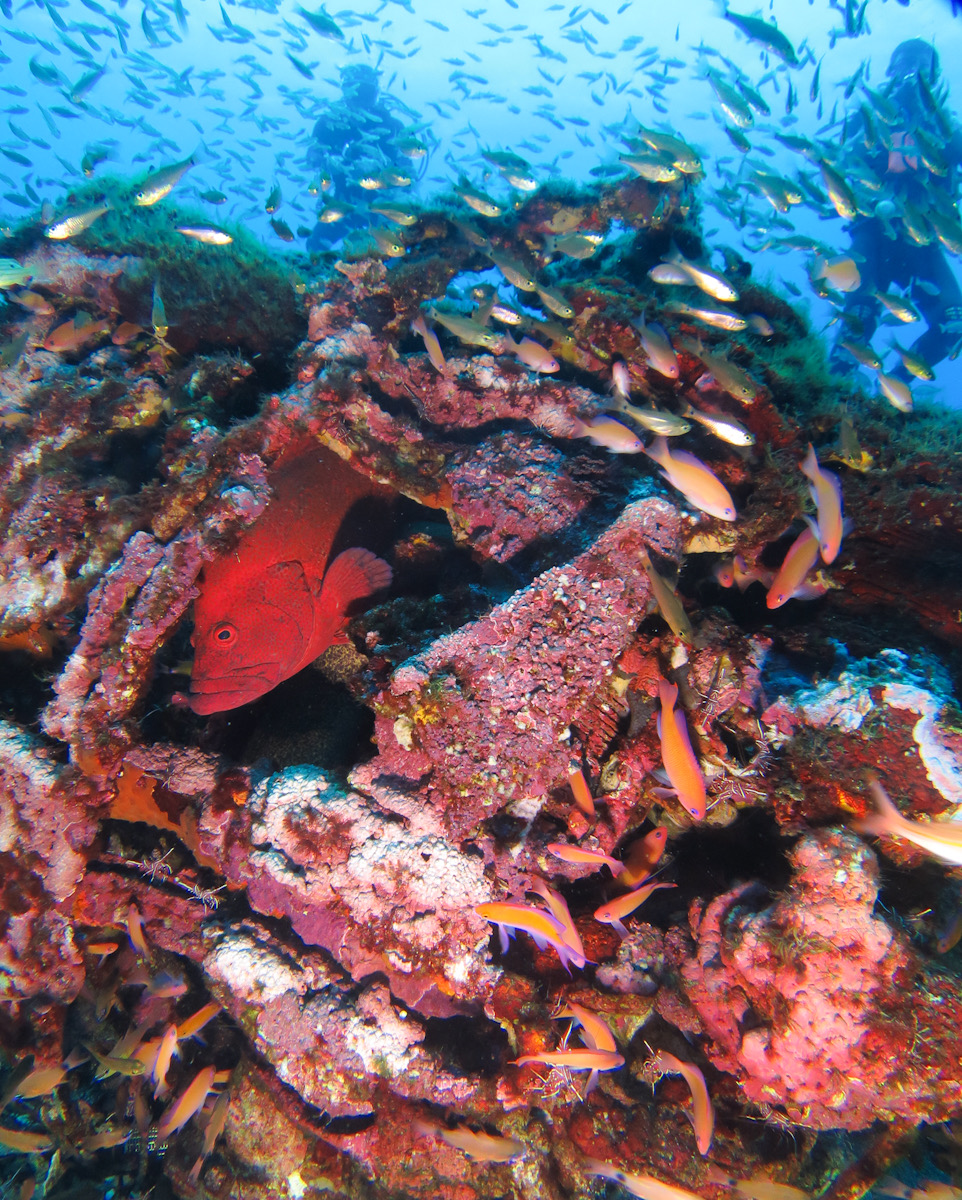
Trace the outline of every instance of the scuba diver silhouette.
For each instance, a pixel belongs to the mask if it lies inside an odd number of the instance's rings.
[[[875,293],[888,291],[894,283],[907,291],[929,328],[907,349],[931,366],[962,349],[962,291],[939,240],[959,254],[962,244],[953,235],[960,222],[955,207],[962,162],[962,132],[946,114],[938,54],[930,44],[918,38],[902,42],[893,52],[887,71],[888,82],[880,93],[898,115],[893,124],[876,121],[877,135],[868,150],[861,141],[856,159],[884,183],[873,216],[857,215],[850,225],[851,251],[859,266],[861,285],[847,295],[841,319],[851,333],[867,345],[876,331],[883,311]],[[857,363],[837,344],[831,355],[832,370],[845,375],[857,369]],[[902,362],[892,373],[907,382],[910,376]]]
[[[371,193],[361,185],[360,180],[392,168],[403,174],[409,174],[410,164],[397,145],[405,127],[391,109],[396,108],[417,117],[396,98],[380,93],[378,71],[366,64],[353,64],[340,70],[342,95],[315,124],[306,158],[308,166],[329,176],[324,197],[327,203],[321,210],[321,219],[307,241],[308,250],[324,249],[349,231],[366,227],[368,220],[365,208]],[[344,215],[327,223],[324,208],[334,206],[345,209]],[[363,206],[360,211],[354,211],[355,206]]]

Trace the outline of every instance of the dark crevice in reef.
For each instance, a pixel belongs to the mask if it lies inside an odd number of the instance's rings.
[[[226,755],[235,761],[249,764],[265,758],[276,769],[303,763],[310,763],[343,778],[351,766],[372,756],[373,715],[367,707],[352,698],[342,685],[329,681],[317,668],[308,668],[252,703],[208,718],[203,726],[201,741],[205,751]]]
[[[509,1045],[506,1032],[500,1026],[484,1017],[453,1016],[445,1018],[430,1017],[423,1020],[425,1035],[423,1045],[425,1050],[437,1053],[444,1069],[459,1076],[471,1077],[477,1075],[489,1079],[497,1076],[508,1053]]]

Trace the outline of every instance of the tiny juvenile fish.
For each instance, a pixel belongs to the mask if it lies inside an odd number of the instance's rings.
[[[160,339],[166,338],[169,328],[162,298],[158,284],[155,282],[153,287],[151,317],[151,323],[154,334]]]

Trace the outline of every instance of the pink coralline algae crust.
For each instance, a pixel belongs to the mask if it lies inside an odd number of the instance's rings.
[[[91,593],[80,642],[55,685],[57,697],[44,713],[44,730],[50,735],[75,745],[89,729],[102,730],[126,717],[141,697],[154,651],[197,593],[191,585],[201,568],[201,548],[197,538],[188,536],[163,547],[147,532],[138,532],[127,544],[120,560],[104,576]],[[135,603],[128,607],[131,594],[137,594]]]
[[[566,779],[573,752],[569,724],[573,715],[603,687],[645,612],[650,592],[638,552],[648,543],[671,555],[679,531],[677,512],[664,500],[646,500],[630,505],[589,550],[564,567],[550,569],[483,618],[440,640],[394,673],[390,689],[377,700],[378,771],[414,781],[430,776],[426,791],[444,811],[445,826],[457,837],[510,801],[541,796]]]
[[[455,537],[497,561],[506,561],[534,541],[558,531],[575,520],[597,494],[590,480],[593,461],[582,460],[582,470],[578,473],[578,460],[545,443],[541,437],[523,434],[497,436],[455,454],[446,475],[451,494],[450,510]]]
[[[750,883],[691,909],[696,951],[691,955],[677,930],[666,938],[666,957],[674,960],[685,1005],[669,994],[658,996],[659,1011],[682,1028],[707,1035],[706,1052],[717,1069],[735,1075],[746,1098],[756,1105],[782,1106],[790,1121],[815,1129],[865,1129],[877,1120],[940,1121],[958,1110],[962,1095],[958,1069],[961,1002],[922,970],[904,937],[873,911],[878,887],[874,852],[852,833],[835,830],[804,835],[791,854],[795,875],[788,889],[760,912]]]
[[[383,1080],[388,1082],[398,1104],[427,1095],[453,1105],[464,1105],[478,1091],[478,1081],[449,1075],[422,1045],[425,1035],[421,1019],[398,1004],[383,981],[374,977],[358,986],[322,953],[301,948],[290,954],[266,928],[250,921],[226,930],[212,931],[202,967],[216,994],[221,995],[228,1010],[254,1027],[254,1047],[277,1068],[278,1076],[309,1103],[333,1116],[358,1116],[373,1113],[375,1096]]]
[[[2,866],[0,964],[0,998],[6,1001],[40,997],[71,1001],[82,986],[85,972],[70,924],[52,906],[68,897],[81,879],[86,865],[85,851],[97,830],[79,797],[63,785],[64,768],[58,765],[40,740],[10,723],[0,722],[0,862]]]
[[[230,885],[245,886],[252,907],[265,915],[286,916],[305,945],[325,947],[356,979],[380,972],[390,980],[392,992],[427,1015],[449,1015],[465,1008],[480,1008],[495,978],[477,950],[488,941],[489,925],[474,913],[474,906],[493,898],[480,856],[466,854],[452,845],[436,812],[417,793],[396,791],[361,767],[355,775],[356,791],[341,790],[317,768],[301,767],[272,776],[254,789],[243,812],[207,805],[198,821],[199,848],[207,860],[219,861]]]
[[[263,468],[257,460],[247,460],[245,486],[234,485],[198,516],[194,527],[164,544],[145,530],[134,534],[124,547],[121,557],[103,576],[91,592],[79,642],[55,684],[55,698],[43,713],[44,732],[70,744],[74,755],[104,751],[107,730],[124,744],[130,737],[123,731],[150,684],[155,656],[198,592],[194,586],[209,544],[228,526],[249,524],[261,512],[269,494]]]
[[[42,239],[23,260],[23,265],[33,273],[30,289],[43,292],[46,285],[54,289],[57,297],[67,301],[91,307],[98,312],[117,312],[120,308],[118,286],[130,272],[140,266],[141,260],[133,256],[88,256],[74,245],[59,244]],[[59,318],[53,318],[50,325],[56,325]]]
[[[0,572],[0,622],[6,630],[21,629],[50,618],[72,603],[76,587],[74,581],[77,571],[89,567],[89,548],[84,541],[102,521],[91,491],[72,487],[68,481],[50,476],[33,479],[26,495],[21,496],[15,504],[10,503],[14,479],[3,480],[4,499],[0,503],[0,518],[6,526]]]
[[[465,358],[460,355],[450,358],[445,376],[439,375],[430,364],[426,355],[410,355],[400,365],[379,347],[373,359],[371,372],[382,391],[396,399],[415,397],[419,413],[424,420],[446,429],[474,428],[498,420],[528,420],[540,425],[546,413],[591,416],[599,410],[599,399],[596,393],[580,386],[542,378],[533,381],[529,370],[510,357],[481,354]]]

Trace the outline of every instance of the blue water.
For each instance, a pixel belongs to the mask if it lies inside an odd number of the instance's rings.
[[[278,212],[302,248],[321,199],[308,190],[318,173],[308,155],[313,127],[341,100],[341,68],[365,62],[378,70],[383,101],[404,128],[429,146],[428,158],[408,161],[416,181],[411,190],[370,193],[379,202],[431,197],[463,175],[498,199],[507,200],[510,188],[480,151],[510,148],[531,164],[536,179],[593,180],[592,170],[617,167],[622,137],[641,123],[677,133],[699,150],[707,170],[700,188],[711,245],[732,247],[749,260],[755,273],[811,312],[815,325],[829,325],[834,309],[814,296],[806,276],[810,255],[764,250],[776,214],[767,201],[744,186],[755,168],[792,177],[806,163],[774,140],[775,131],[823,137],[827,145],[858,133],[840,119],[864,97],[859,87],[847,101],[843,84],[864,64],[863,80],[878,88],[894,46],[909,36],[928,39],[939,49],[951,107],[962,104],[962,17],[953,17],[951,0],[868,0],[857,36],[846,36],[845,0],[773,0],[759,11],[746,0],[734,10],[773,19],[795,46],[801,65],[791,68],[726,22],[721,0],[687,0],[664,6],[636,0],[597,0],[592,6],[510,0],[477,0],[477,7],[411,0],[357,9],[328,8],[343,38],[315,33],[293,3],[186,1],[49,0],[18,4],[5,0],[0,22],[0,226],[9,229],[40,214],[39,200],[66,208],[71,188],[85,182],[80,162],[88,149],[108,156],[94,171],[135,176],[195,153],[198,162],[174,193],[181,202],[214,188],[228,197],[222,206],[206,205],[213,224],[236,219],[279,251],[288,252],[264,208],[273,183],[282,186]],[[732,145],[705,70],[710,67],[731,80],[736,70],[761,93],[773,112],[745,132],[752,149],[744,154]],[[821,219],[802,202],[781,219],[841,252],[849,243],[842,218]],[[935,383],[916,386],[916,396],[955,405],[962,381],[962,359],[942,362]],[[728,184],[740,189],[739,228],[713,199]],[[897,334],[905,345],[916,333],[883,326],[873,344],[880,350]],[[70,95],[87,72],[103,66],[104,73],[79,100]],[[873,392],[872,374],[862,371],[862,382]],[[849,28],[860,8],[849,4]]]

